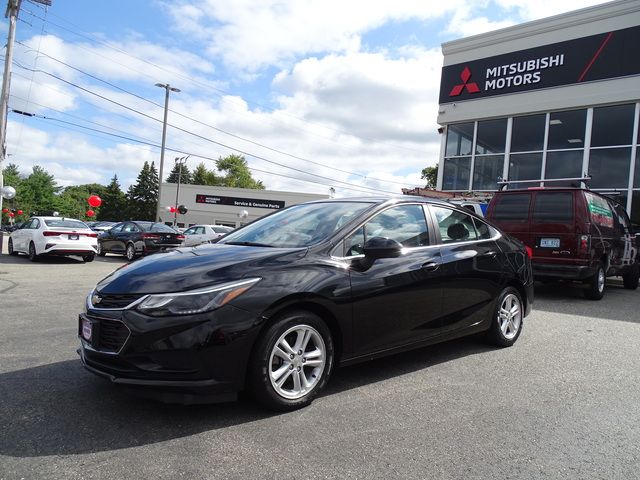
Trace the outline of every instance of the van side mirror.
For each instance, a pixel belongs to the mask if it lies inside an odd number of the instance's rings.
[[[363,252],[365,257],[373,259],[384,258],[394,258],[400,256],[403,247],[400,243],[393,239],[382,237],[372,237],[364,243]]]

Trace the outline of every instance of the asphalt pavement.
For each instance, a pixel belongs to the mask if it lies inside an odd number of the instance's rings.
[[[131,396],[84,370],[77,356],[77,317],[89,289],[124,261],[114,255],[85,264],[74,258],[47,259],[33,264],[23,257],[0,256],[0,479],[179,479],[637,479],[640,474],[640,354],[640,291],[630,292],[611,284],[602,302],[586,301],[578,290],[556,285],[537,288],[533,315],[526,319],[522,336],[513,348],[494,350],[473,337],[337,370],[324,394],[309,407],[292,413],[273,414],[243,397],[236,403],[192,406],[168,405]]]

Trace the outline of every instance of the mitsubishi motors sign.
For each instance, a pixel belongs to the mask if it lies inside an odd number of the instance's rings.
[[[640,44],[640,26],[623,29],[496,56],[443,67],[442,72],[439,103],[443,104],[499,95],[594,81],[640,74],[640,55],[638,51]]]

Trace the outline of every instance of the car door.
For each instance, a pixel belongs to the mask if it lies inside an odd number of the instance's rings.
[[[499,232],[482,221],[464,212],[443,206],[429,205],[436,231],[437,240],[440,247],[441,261],[439,279],[442,290],[442,327],[444,334],[475,325],[492,315],[496,298],[501,291],[504,279],[503,273],[503,265],[506,260],[495,240]]]
[[[350,270],[352,294],[353,322],[356,355],[361,355],[420,341],[438,334],[442,292],[440,286],[440,254],[437,246],[432,246],[432,235],[422,204],[406,204],[390,207],[375,215],[344,240],[344,253],[346,257],[353,257]],[[396,240],[405,247],[400,257],[392,258],[369,259],[362,254],[363,244],[373,237],[384,237]]]
[[[185,237],[184,244],[184,246],[191,246],[196,245],[197,238],[193,238],[196,237],[196,233],[197,227],[191,227],[186,230],[182,233]]]
[[[114,251],[114,246],[118,235],[122,230],[124,226],[124,222],[115,225],[115,226],[100,236],[100,240],[102,244],[103,251],[107,252],[108,251]]]
[[[27,247],[28,243],[26,240],[28,236],[28,227],[37,219],[33,218],[27,222],[20,228],[11,233],[11,237],[13,245],[14,250],[27,251]]]

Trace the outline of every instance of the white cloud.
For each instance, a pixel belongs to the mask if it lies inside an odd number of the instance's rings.
[[[516,12],[517,16],[520,21],[526,21],[535,20],[584,8],[599,4],[606,3],[606,0],[564,0],[560,1],[556,0],[493,0],[502,8],[507,9],[511,9]]]

